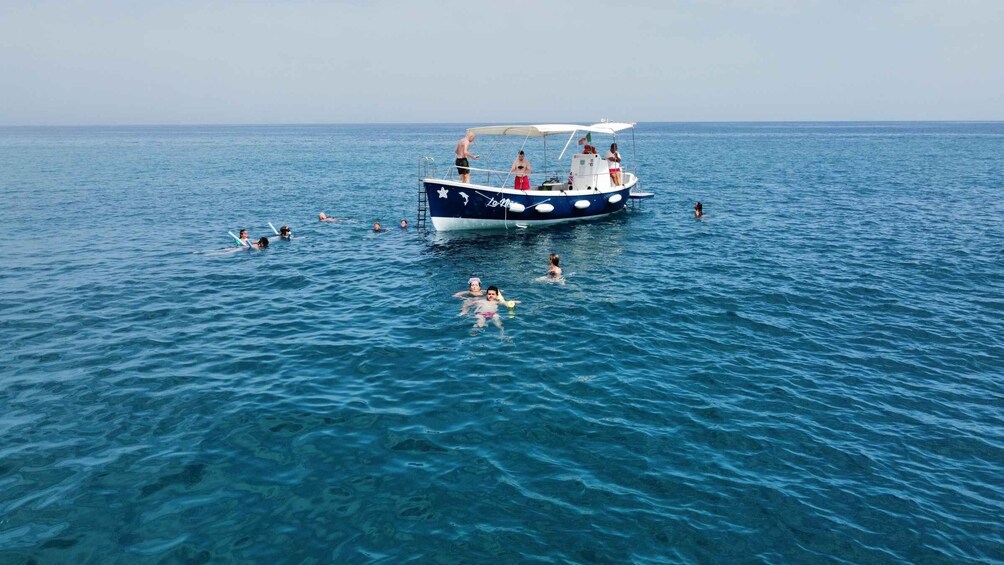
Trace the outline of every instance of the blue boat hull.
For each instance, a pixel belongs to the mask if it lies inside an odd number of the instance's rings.
[[[593,191],[578,191],[572,192],[533,190],[528,191],[495,188],[443,180],[423,179],[433,226],[440,231],[475,229],[489,229],[536,226],[603,217],[623,210],[633,184],[601,192]]]

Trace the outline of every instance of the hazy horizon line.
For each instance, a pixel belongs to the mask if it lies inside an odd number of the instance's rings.
[[[523,125],[540,123],[559,124],[583,124],[598,123],[593,120],[570,121],[557,120],[552,122],[529,121],[450,122],[421,121],[353,122],[278,122],[242,123],[212,122],[200,123],[196,122],[174,123],[96,123],[74,124],[0,124],[0,128],[10,129],[23,128],[103,128],[126,127],[285,127],[294,126],[309,127],[381,125],[385,126],[402,125],[446,125],[469,126],[473,124],[494,125],[510,124]],[[636,121],[635,124],[865,124],[927,123],[958,124],[1004,123],[1004,119],[870,119],[866,120],[836,119],[809,119],[805,120],[654,120]]]

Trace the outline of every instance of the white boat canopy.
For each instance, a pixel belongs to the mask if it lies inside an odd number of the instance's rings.
[[[573,134],[577,132],[586,132],[608,134],[614,134],[623,130],[635,127],[636,123],[602,122],[591,125],[559,124],[517,125],[507,125],[487,126],[472,128],[468,131],[477,135],[494,135],[528,137],[542,137],[561,134]]]

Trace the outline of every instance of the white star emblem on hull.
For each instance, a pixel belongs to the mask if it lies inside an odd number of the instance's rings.
[[[443,199],[447,198],[448,192],[448,191],[445,187],[441,187],[438,191],[438,193],[439,197]]]

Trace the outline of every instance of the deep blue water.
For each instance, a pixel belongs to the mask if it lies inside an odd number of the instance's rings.
[[[58,128],[0,128],[0,222],[6,233],[0,264],[0,563],[434,562],[439,563],[560,562],[978,563],[1004,558],[1004,123],[798,123],[794,124],[639,124],[636,157],[624,136],[620,148],[656,199],[606,220],[539,230],[446,235],[395,227],[403,216],[414,222],[420,156],[447,163],[462,125]],[[475,274],[520,302],[504,329],[474,332],[453,296]],[[259,252],[228,253],[230,230],[270,235],[267,223],[291,225],[299,238]],[[561,253],[566,285],[538,283],[550,252]],[[321,210],[349,221],[321,224],[315,217]],[[691,218],[694,200],[703,201],[707,218]],[[377,236],[368,230],[375,219],[391,229]],[[478,138],[475,148],[489,154],[491,139]],[[539,172],[543,158],[528,151]]]

